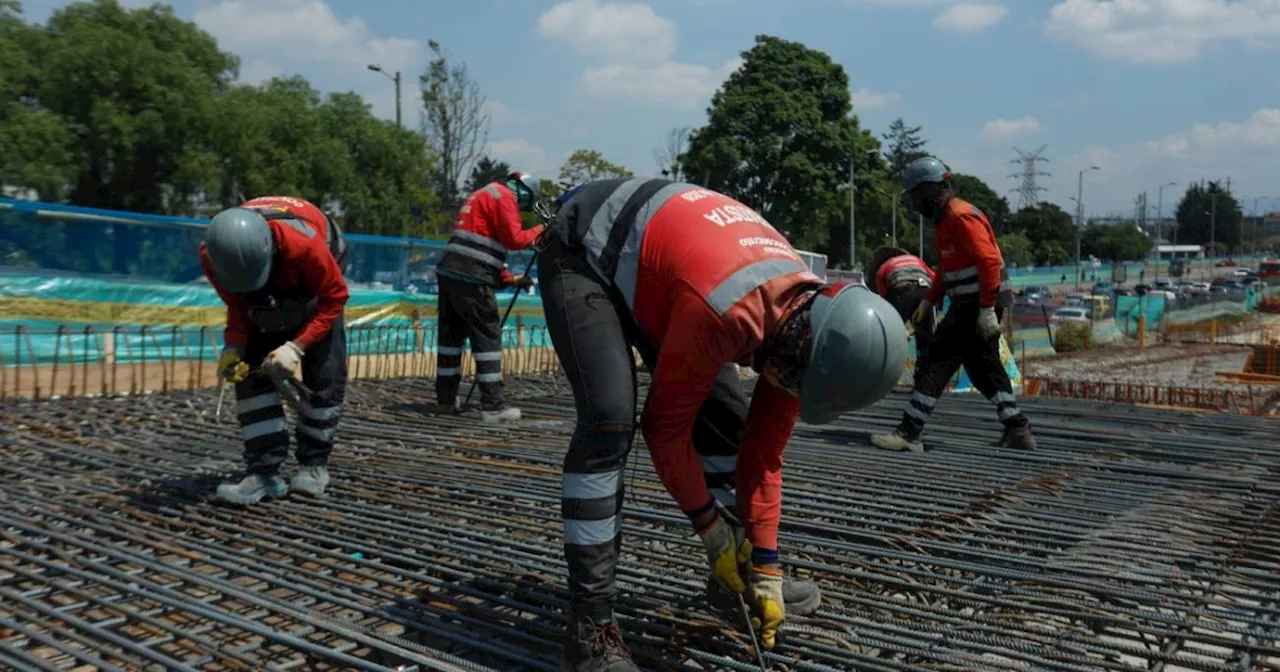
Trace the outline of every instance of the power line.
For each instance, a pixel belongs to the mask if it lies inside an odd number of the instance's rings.
[[[1048,189],[1038,186],[1038,177],[1050,177],[1050,173],[1038,169],[1038,163],[1049,161],[1041,155],[1048,145],[1043,145],[1032,153],[1016,148],[1013,149],[1019,154],[1019,159],[1012,159],[1011,163],[1022,164],[1022,171],[1009,175],[1010,178],[1020,178],[1020,187],[1015,190],[1019,193],[1018,205],[1019,210],[1037,205],[1041,201],[1039,193]]]

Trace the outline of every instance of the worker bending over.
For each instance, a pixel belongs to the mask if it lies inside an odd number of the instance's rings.
[[[501,422],[519,420],[521,411],[506,404],[503,391],[501,318],[493,289],[511,287],[523,289],[533,285],[527,276],[513,277],[506,267],[507,250],[529,249],[542,231],[542,226],[524,231],[520,212],[532,210],[538,199],[539,185],[533,176],[513,171],[504,183],[494,182],[470,194],[460,209],[451,236],[437,265],[438,285],[438,371],[435,385],[438,404],[447,408],[457,408],[464,343],[470,339],[481,395],[481,415],[484,422]]]
[[[923,353],[919,353],[913,388],[899,426],[892,433],[872,436],[873,444],[889,450],[918,452],[924,450],[921,436],[927,420],[953,376],[963,364],[975,388],[996,406],[998,417],[1004,427],[1000,440],[993,445],[1017,449],[1034,449],[1035,443],[1027,420],[1017,405],[1011,383],[1000,357],[1000,308],[997,304],[1001,293],[1003,258],[988,220],[978,208],[952,194],[949,170],[937,158],[927,157],[914,161],[904,169],[904,193],[918,211],[936,223],[935,241],[940,259],[938,275],[942,281],[933,283],[910,319],[918,335],[927,325],[945,295],[951,303]]]
[[[343,312],[349,293],[339,265],[347,250],[340,231],[315,205],[299,198],[267,195],[219,213],[211,221],[199,254],[205,275],[227,306],[225,346],[218,363],[219,374],[235,385],[237,418],[242,428],[246,473],[240,482],[221,484],[216,496],[236,504],[253,504],[265,498],[282,498],[290,488],[314,496],[322,495],[329,481],[327,466],[344,400],[347,374]],[[301,400],[296,434],[299,469],[287,486],[279,472],[288,454],[289,437],[281,395],[260,367],[270,367],[282,380],[299,377],[311,395]]]
[[[638,400],[632,346],[639,350],[653,377],[639,425],[660,478],[700,536],[713,574],[708,597],[717,608],[738,612],[738,592],[752,604],[764,647],[773,648],[785,613],[811,613],[821,599],[816,584],[784,581],[779,568],[778,528],[781,505],[782,454],[798,416],[815,425],[831,421],[841,412],[875,402],[894,386],[905,364],[907,338],[903,322],[885,301],[860,284],[826,285],[806,267],[786,239],[753,210],[724,195],[695,186],[661,179],[634,178],[593,181],[562,196],[555,219],[539,247],[541,293],[551,340],[574,390],[578,421],[564,462],[562,511],[572,610],[560,669],[576,672],[637,671],[613,615],[616,564],[620,550],[624,465],[633,442]],[[751,367],[761,375],[749,405],[734,364]]]

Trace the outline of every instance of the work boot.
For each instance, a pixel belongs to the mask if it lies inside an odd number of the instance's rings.
[[[1034,437],[1031,432],[1029,425],[1023,425],[1019,427],[1005,427],[998,442],[993,445],[998,447],[1002,447],[1014,450],[1025,450],[1030,451],[1036,449],[1036,442]]]
[[[319,497],[323,495],[330,480],[326,465],[322,464],[302,465],[290,481],[291,489],[310,496]]]
[[[789,616],[806,616],[815,612],[821,606],[821,591],[818,585],[812,582],[784,579],[782,590],[785,612]],[[741,609],[737,595],[724,587],[712,576],[708,576],[706,588],[706,598],[709,606],[727,620],[734,622],[740,621]]]
[[[491,410],[481,410],[481,418],[484,423],[489,424],[500,424],[510,422],[514,422],[520,420],[522,415],[519,408],[509,406],[505,406],[500,408]]]
[[[923,452],[924,448],[920,433],[911,431],[899,425],[890,434],[877,434],[870,437],[871,441],[875,446],[887,450],[899,452]]]
[[[640,672],[624,642],[621,632],[615,619],[603,625],[596,625],[590,618],[579,621],[571,620],[566,630],[560,666],[561,672]]]
[[[250,471],[238,482],[229,482],[219,485],[216,492],[217,498],[230,503],[244,505],[254,504],[264,499],[278,499],[284,497],[288,491],[288,486],[280,475],[274,472]]]

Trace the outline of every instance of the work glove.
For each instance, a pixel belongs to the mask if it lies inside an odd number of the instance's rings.
[[[242,360],[242,356],[239,350],[233,347],[225,347],[221,354],[217,366],[218,375],[233,384],[241,382],[247,378],[250,369],[249,365]]]
[[[733,528],[718,514],[714,522],[698,533],[706,550],[708,560],[713,576],[723,587],[737,594],[743,593],[746,587],[738,565],[743,562],[742,555],[745,549],[746,557],[750,558],[750,544],[745,542],[739,547]]]
[[[911,317],[910,322],[915,329],[920,329],[932,315],[933,304],[927,299],[921,302]]]
[[[521,275],[514,278],[513,286],[519,289],[528,289],[533,287],[534,283],[533,279],[526,275]]]
[[[978,317],[978,332],[983,340],[991,340],[998,337],[1000,333],[1000,325],[993,307],[985,307],[980,309]]]
[[[762,648],[770,650],[776,647],[777,635],[785,619],[785,605],[782,593],[783,577],[778,569],[767,570],[756,566],[751,573],[748,600],[752,613],[752,624],[761,642]]]
[[[304,351],[292,341],[288,342],[272,351],[267,357],[266,365],[270,367],[283,378],[296,378],[299,371]]]

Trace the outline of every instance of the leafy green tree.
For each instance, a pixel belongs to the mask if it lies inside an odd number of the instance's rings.
[[[1243,214],[1235,197],[1218,182],[1209,182],[1204,184],[1194,183],[1187,188],[1176,210],[1179,244],[1209,245],[1213,240],[1230,248],[1239,244]]]
[[[1032,261],[1032,244],[1025,234],[1019,232],[1001,235],[997,237],[997,243],[1007,265],[1015,265],[1021,267],[1029,266]]]
[[[1093,255],[1102,260],[1115,261],[1135,261],[1144,259],[1150,253],[1152,242],[1151,237],[1136,227],[1128,225],[1113,225],[1109,226],[1091,225],[1083,232],[1081,242],[1082,255]]]
[[[1071,258],[1066,249],[1056,241],[1041,241],[1033,244],[1032,254],[1033,259],[1037,265],[1049,265],[1049,266],[1066,264]]]
[[[887,146],[886,155],[889,165],[889,173],[896,178],[900,177],[904,168],[913,161],[929,154],[923,148],[928,142],[920,137],[922,126],[909,127],[902,118],[897,118],[890,126],[888,132],[882,135]]]
[[[468,194],[482,188],[492,182],[503,182],[512,171],[511,167],[504,161],[496,161],[485,155],[473,167],[471,173],[464,190]]]
[[[558,176],[561,181],[576,184],[602,179],[625,177],[631,177],[633,173],[621,165],[613,163],[604,158],[600,151],[580,149],[573,152],[561,167]]]
[[[480,156],[487,140],[490,123],[486,97],[481,94],[478,83],[473,79],[466,64],[453,62],[437,41],[429,40],[428,45],[434,57],[420,78],[421,96],[424,111],[423,132],[436,159],[436,166],[431,176],[432,186],[440,197],[445,209],[456,210],[461,201],[460,188],[464,171]]]
[[[1039,250],[1048,250],[1052,244],[1063,250],[1075,250],[1075,228],[1072,216],[1055,204],[1043,202],[1034,206],[1022,209],[1012,216],[1006,229],[1009,232],[1023,232],[1032,243],[1038,263],[1044,264]]]
[[[861,128],[853,113],[848,76],[826,53],[776,37],[758,34],[753,47],[742,54],[744,61],[713,96],[706,125],[694,131],[680,163],[682,172],[693,181],[726,194],[757,210],[801,249],[826,249],[831,263],[849,263],[848,238],[842,246],[828,235],[847,230],[848,191],[850,159],[879,151],[879,141]],[[880,211],[887,213],[888,195],[875,192],[884,175],[883,168],[860,170],[856,173],[859,220],[877,221]],[[879,240],[882,234],[859,226],[860,241]]]
[[[1007,226],[1010,215],[1010,207],[1008,201],[997,193],[979,178],[971,175],[952,172],[952,187],[956,196],[971,203],[980,209],[988,219],[997,233],[1002,233]]]

